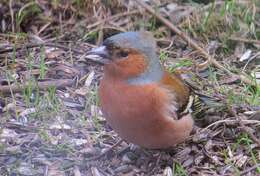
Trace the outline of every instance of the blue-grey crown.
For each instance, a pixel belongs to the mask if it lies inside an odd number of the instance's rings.
[[[143,53],[148,57],[155,57],[156,45],[156,43],[152,35],[146,32],[135,32],[132,31],[128,32],[120,33],[118,34],[108,38],[104,41],[104,45],[109,45],[109,44],[113,45],[117,47],[124,48],[133,49],[139,51]]]

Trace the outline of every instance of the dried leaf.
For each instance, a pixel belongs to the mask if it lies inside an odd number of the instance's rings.
[[[87,87],[89,87],[91,84],[94,78],[95,72],[93,71],[91,71],[86,79],[85,84],[83,84]]]
[[[250,49],[246,50],[246,52],[240,57],[239,61],[242,62],[249,59],[251,55],[252,51],[253,50],[248,50]]]
[[[60,56],[65,52],[59,49],[51,48],[50,48],[45,50],[46,58],[49,59],[54,59]]]
[[[66,124],[54,124],[50,126],[50,129],[67,129],[67,130],[72,128],[68,125]]]
[[[163,174],[163,176],[173,176],[173,174],[172,169],[168,166],[164,169]]]
[[[0,138],[15,138],[19,135],[13,130],[10,130],[10,129],[5,128],[1,130]]]
[[[78,146],[89,143],[89,141],[85,139],[72,139],[72,143],[73,142],[75,146]]]
[[[60,170],[57,163],[55,163],[51,165],[50,164],[48,172],[48,176],[65,176],[65,172]]]
[[[235,165],[240,168],[245,164],[248,158],[248,156],[242,154],[238,154],[240,155],[234,157],[233,160],[235,161]]]
[[[22,162],[18,168],[17,167],[17,172],[22,175],[30,176],[34,176],[39,174],[39,171],[33,168],[32,165],[31,165],[27,163],[23,162],[23,164]]]
[[[26,109],[22,111],[19,115],[19,116],[23,116],[21,117],[26,116],[28,115],[36,112],[36,109],[34,108],[28,108],[30,109]]]
[[[74,171],[74,176],[81,176],[81,173],[78,166],[74,166],[73,173]]]
[[[92,176],[105,176],[95,167],[91,167],[91,170]]]

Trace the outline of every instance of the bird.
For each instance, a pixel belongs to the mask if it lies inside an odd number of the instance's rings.
[[[101,110],[107,122],[112,128],[122,139],[139,146],[150,149],[166,149],[177,145],[186,141],[194,127],[194,122],[191,112],[181,113],[185,108],[189,101],[191,90],[177,73],[170,74],[163,66],[160,62],[156,50],[157,45],[155,39],[151,33],[146,31],[129,31],[116,34],[104,40],[103,44],[89,51],[87,55],[93,55],[98,56],[104,59],[104,75],[100,82],[98,93],[99,95]]]

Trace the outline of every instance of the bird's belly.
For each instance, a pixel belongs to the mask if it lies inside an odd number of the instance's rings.
[[[136,121],[130,120],[130,116],[129,118],[120,118],[115,115],[113,116],[108,116],[106,117],[107,121],[113,129],[114,131],[118,133],[120,137],[128,141],[141,146],[151,148],[156,148],[152,146],[157,143],[160,140],[158,136],[163,132],[163,119],[160,120],[148,121],[145,124],[141,121]],[[149,119],[149,116],[144,118]],[[134,117],[138,118],[140,117],[136,116]]]
[[[158,141],[163,140],[161,136],[169,119],[163,116],[161,106],[158,100],[156,100],[154,91],[150,89],[145,90],[144,88],[142,89],[110,89],[102,90],[102,86],[99,92],[102,111],[108,123],[119,135],[119,136],[128,141],[141,146],[151,148],[157,148],[156,144],[160,144],[165,143],[165,146],[167,146],[168,141]]]

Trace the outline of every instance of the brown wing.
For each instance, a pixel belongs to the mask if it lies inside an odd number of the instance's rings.
[[[177,103],[178,103],[180,108],[181,108],[186,105],[189,99],[190,91],[189,89],[184,83],[179,75],[175,74],[170,75],[169,73],[165,71],[164,74],[163,79],[161,81],[162,84],[164,85],[174,93],[177,99]]]

